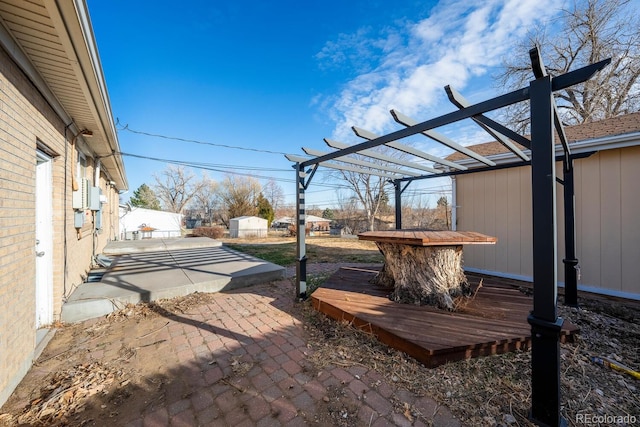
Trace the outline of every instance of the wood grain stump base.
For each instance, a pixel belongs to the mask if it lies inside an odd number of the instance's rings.
[[[390,230],[388,231],[369,231],[358,235],[360,240],[374,241],[385,259],[383,268],[373,280],[374,284],[392,289],[391,299],[396,302],[421,305],[429,305],[442,309],[453,311],[457,308],[453,298],[471,296],[471,290],[464,273],[462,262],[463,244],[496,244],[497,238],[475,232],[412,230]]]
[[[394,290],[391,294],[391,300],[402,303],[434,306],[451,311],[455,309],[454,298],[471,295],[471,290],[462,267],[462,246],[428,246],[424,247],[390,243],[376,242],[379,249],[384,256],[385,260],[384,266],[378,275],[373,279],[372,283]]]

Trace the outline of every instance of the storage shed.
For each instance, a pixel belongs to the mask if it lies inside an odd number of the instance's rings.
[[[166,238],[181,237],[181,232],[182,214],[161,211],[142,208],[133,208],[129,209],[120,207],[120,231],[122,240],[135,240],[145,238]]]
[[[266,219],[254,216],[241,216],[230,220],[229,227],[229,233],[231,238],[261,237],[267,237],[268,223]]]

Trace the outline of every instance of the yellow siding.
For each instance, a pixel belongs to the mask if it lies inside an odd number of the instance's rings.
[[[577,230],[576,238],[577,242],[577,256],[580,262],[582,284],[587,280],[591,283],[598,283],[599,287],[607,287],[606,283],[601,283],[601,239],[601,197],[602,193],[601,186],[599,153],[586,159],[576,162],[576,168],[580,168],[582,172],[579,180],[576,180],[576,217],[580,219],[580,226]]]
[[[640,296],[640,282],[635,271],[640,260],[640,229],[637,225],[640,213],[640,146],[628,148],[606,150],[575,162],[576,220],[576,252],[581,266],[581,279],[579,284],[591,290],[601,289],[604,293]],[[458,230],[475,231],[498,237],[498,244],[489,250],[487,246],[465,247],[465,266],[486,271],[532,279],[532,212],[530,167],[517,168],[459,176],[457,180]],[[557,203],[558,281],[564,281],[564,220],[563,187],[557,184]],[[556,166],[556,175],[562,179],[562,166],[560,162]]]
[[[621,291],[629,293],[640,293],[640,281],[638,273],[638,267],[640,263],[640,228],[638,224],[640,217],[640,166],[640,146],[623,150],[620,157],[621,184],[620,191],[623,196],[620,201],[621,236],[620,240],[621,254]]]
[[[522,238],[521,233],[521,227],[524,221],[522,217],[523,213],[520,201],[521,175],[519,170],[513,169],[497,172],[498,175],[497,180],[507,180],[507,193],[502,195],[501,200],[506,207],[500,207],[507,211],[506,234],[499,229],[498,242],[503,251],[507,252],[508,260],[507,268],[504,272],[516,272],[520,275],[521,267],[522,254],[520,242]],[[512,241],[518,244],[507,244]]]
[[[620,232],[621,222],[620,163],[620,150],[601,152],[599,156],[600,162],[601,194],[599,207],[601,220],[600,227],[600,285],[609,289],[621,289],[621,236]]]

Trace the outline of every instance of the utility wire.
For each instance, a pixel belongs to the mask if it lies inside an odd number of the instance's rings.
[[[294,170],[282,169],[259,168],[247,166],[221,165],[197,162],[193,162],[159,158],[122,152],[117,152],[119,155],[155,161],[206,170],[227,174],[251,177],[260,179],[271,180],[289,183],[296,183],[295,179],[278,178],[273,176],[265,176],[256,174],[237,172],[232,169],[253,171],[254,170],[264,172],[291,172]],[[321,183],[317,183],[316,186],[323,186],[332,189],[344,188],[340,185],[334,185]],[[231,170],[225,168],[232,168]]]
[[[291,179],[279,178],[271,176],[264,176],[256,174],[244,173],[226,169],[222,169],[218,167],[208,166],[206,164],[175,160],[150,157],[151,156],[144,156],[128,153],[120,152],[119,155],[155,161],[200,169],[223,173],[228,174],[237,175],[270,180],[292,183],[295,183],[295,179]],[[261,170],[256,168],[240,167],[234,169],[255,170]],[[275,171],[272,169],[268,169],[265,171]],[[231,167],[227,165],[221,165],[224,167]],[[283,170],[275,170],[278,171],[285,171]]]
[[[229,145],[196,140],[151,133],[147,132],[130,129],[128,124],[118,129],[118,131],[127,131],[136,134],[165,139],[186,142],[219,147],[224,148],[235,149],[256,152],[281,155],[286,155],[287,153],[275,151],[259,149],[244,147]]]

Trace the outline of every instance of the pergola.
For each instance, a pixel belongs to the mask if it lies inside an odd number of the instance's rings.
[[[325,139],[326,143],[337,151],[325,152],[302,148],[311,158],[292,155],[285,156],[295,164],[297,188],[297,245],[296,298],[306,299],[306,272],[305,223],[305,192],[319,166],[383,177],[393,183],[395,190],[396,230],[401,228],[401,196],[412,181],[530,165],[532,177],[533,232],[533,309],[528,317],[532,340],[532,399],[531,420],[540,425],[559,426],[565,422],[560,415],[560,358],[559,333],[563,320],[557,316],[557,302],[556,181],[564,187],[565,255],[565,305],[577,306],[577,261],[575,251],[575,201],[573,171],[573,160],[593,153],[572,154],[559,117],[553,93],[588,80],[597,72],[610,63],[609,59],[554,77],[548,75],[537,46],[529,51],[534,78],[528,86],[476,104],[471,105],[459,93],[449,86],[445,88],[450,100],[459,110],[422,122],[418,122],[395,110],[391,111],[393,118],[405,128],[380,136],[353,126],[354,133],[368,141],[353,146]],[[487,158],[455,142],[433,129],[461,121],[470,118],[515,155],[516,161],[499,165]],[[486,116],[485,113],[528,100],[530,107],[531,133],[530,140]],[[478,161],[482,165],[471,168],[418,150],[398,141],[415,134],[421,134]],[[437,168],[427,167],[414,161],[405,161],[371,150],[382,145],[441,166]],[[348,157],[354,153],[384,162],[381,164]],[[562,155],[555,157],[555,132],[562,146]],[[562,161],[562,178],[556,178],[556,161]],[[526,148],[529,154],[519,148],[514,142]]]

